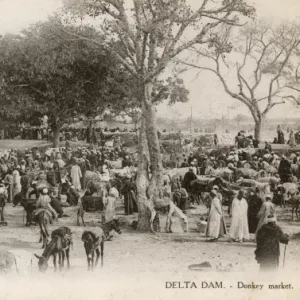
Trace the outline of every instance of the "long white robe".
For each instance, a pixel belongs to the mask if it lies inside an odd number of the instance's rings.
[[[21,180],[20,182],[21,178],[19,172],[20,171],[14,170],[13,173],[13,190],[12,188],[13,197],[14,197],[21,192],[22,187],[21,184]]]
[[[79,166],[77,165],[73,165],[70,172],[70,176],[72,180],[72,182],[76,190],[77,189],[79,192],[81,189],[81,184],[80,179],[82,176],[81,170]]]
[[[212,199],[211,204],[208,220],[208,222],[206,232],[206,236],[210,237],[212,239],[216,239],[219,237],[220,233],[222,217],[222,209],[220,201],[220,200],[217,196]]]
[[[115,216],[116,216],[115,209],[115,205],[116,199],[113,197],[109,196],[103,199],[103,203],[105,207],[105,222],[107,222],[112,221]]]
[[[232,220],[229,234],[232,239],[238,240],[242,241],[242,239],[249,239],[249,233],[248,218],[247,213],[248,209],[248,205],[247,201],[243,198],[240,200],[236,198],[235,198],[232,203]]]
[[[102,168],[101,181],[108,182],[110,179],[109,171],[108,167],[104,164]]]

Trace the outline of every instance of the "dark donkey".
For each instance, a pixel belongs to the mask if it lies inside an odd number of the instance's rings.
[[[50,225],[52,216],[51,216],[49,211],[45,209],[39,209],[39,210],[36,215],[35,218],[36,223],[39,225],[40,229],[40,238],[39,242],[41,242],[43,243],[42,248],[44,248],[47,246],[48,242],[49,234],[48,229],[48,225],[49,223]]]
[[[3,224],[5,223],[4,216],[4,209],[6,202],[5,195],[0,193],[0,223]]]
[[[35,200],[36,199],[31,200],[33,201],[32,203],[27,200],[24,198],[22,193],[20,193],[16,195],[13,200],[13,205],[14,207],[18,205],[20,203],[23,207],[26,212],[26,225],[24,226],[30,226],[33,222],[33,212],[35,209],[35,204],[33,203]]]
[[[72,244],[72,234],[71,230],[67,227],[60,227],[52,232],[51,236],[51,240],[43,252],[42,256],[34,255],[39,259],[38,263],[39,271],[44,272],[48,269],[48,261],[51,256],[53,256],[54,271],[58,270],[57,269],[56,259],[58,254],[58,260],[59,268],[60,272],[64,266],[64,261],[66,256],[67,262],[67,268],[70,268],[70,262],[69,257],[70,247]]]
[[[112,238],[111,232],[114,231],[115,231],[119,234],[123,233],[122,232],[121,227],[120,229],[119,219],[114,218],[114,219],[100,226],[103,230],[105,237],[106,240],[111,240]]]
[[[93,231],[85,231],[82,235],[82,240],[84,243],[84,247],[86,252],[88,265],[88,270],[92,269],[97,266],[101,251],[101,266],[103,266],[104,248],[104,241],[111,237],[110,232],[114,230],[119,234],[123,233],[122,232],[119,226],[118,219],[114,219],[106,223],[103,226],[95,228]],[[96,251],[96,260],[94,265],[95,253]]]
[[[103,231],[101,228],[97,228],[97,233],[90,231],[84,231],[81,238],[84,244],[85,251],[87,256],[88,268],[88,270],[92,270],[95,266],[97,266],[100,255],[100,253],[99,246],[101,250],[101,268],[103,265],[104,248],[104,244],[105,236]],[[95,253],[96,251],[96,261],[94,265]]]

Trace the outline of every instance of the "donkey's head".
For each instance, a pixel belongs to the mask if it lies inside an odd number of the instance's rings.
[[[85,231],[82,235],[81,241],[82,240],[84,244],[84,246],[88,260],[89,264],[91,262],[92,258],[93,255],[96,249],[99,245],[99,242],[100,236],[96,237],[94,234]]]
[[[19,203],[22,202],[23,198],[21,193],[18,194],[14,196],[16,197],[14,197],[12,202],[14,207]]]
[[[187,217],[180,217],[179,221],[182,228],[184,232],[187,232],[188,230],[188,221]]]
[[[38,263],[39,271],[43,273],[45,273],[48,268],[48,263],[46,259],[42,256],[40,256],[36,254],[34,254],[37,259],[38,259]]]
[[[114,218],[112,221],[108,222],[110,229],[110,231],[113,230],[117,232],[119,234],[123,233],[122,232],[121,227],[120,229],[119,219]]]

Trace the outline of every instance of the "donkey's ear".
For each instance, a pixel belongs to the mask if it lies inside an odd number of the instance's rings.
[[[42,257],[36,254],[34,254],[35,257],[39,259]]]

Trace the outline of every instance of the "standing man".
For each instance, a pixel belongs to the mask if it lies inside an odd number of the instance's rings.
[[[257,216],[259,212],[263,202],[261,198],[258,194],[258,193],[257,189],[255,192],[251,192],[250,195],[248,203],[248,219],[249,229],[249,233],[255,233],[258,223],[259,220],[258,220]]]
[[[284,134],[282,130],[280,125],[278,125],[277,130],[278,137],[277,138],[278,144],[285,144]]]
[[[289,180],[291,173],[291,164],[287,159],[285,155],[282,155],[282,158],[279,165],[278,170],[279,175],[282,183],[290,182],[289,181]]]
[[[262,205],[259,212],[257,216],[259,220],[255,234],[257,234],[260,229],[263,225],[267,223],[267,219],[268,215],[273,214],[271,215],[275,216],[275,206],[272,202],[272,198],[271,194],[267,194],[265,198],[266,200]]]
[[[243,191],[240,190],[237,196],[233,199],[232,206],[232,211],[231,213],[232,217],[232,221],[230,231],[230,236],[231,240],[242,243],[244,240],[248,240],[249,238],[248,218],[247,216],[248,208],[248,204],[246,200],[244,199],[244,195]]]
[[[74,158],[73,157],[71,161],[72,167],[71,165],[70,175],[72,182],[72,183],[77,191],[81,191],[81,181],[82,175],[80,167],[79,167],[76,159]]]
[[[126,180],[122,189],[121,190],[121,194],[123,194],[124,198],[125,213],[126,215],[130,215],[139,210],[137,210],[136,195],[136,187],[134,183],[132,182],[131,177],[132,176],[128,175],[126,176]]]
[[[226,228],[225,223],[223,217],[222,209],[221,205],[220,200],[217,196],[217,191],[212,189],[211,194],[212,199],[211,204],[206,231],[206,235],[211,240],[209,241],[214,242],[218,241],[219,237],[223,236],[226,232]]]
[[[190,167],[188,172],[184,175],[184,178],[182,183],[182,187],[185,188],[188,193],[191,192],[191,185],[190,187],[191,182],[197,179],[197,177],[194,172],[194,168],[192,167]]]
[[[274,215],[270,214],[267,219],[267,224],[263,225],[259,231],[257,235],[257,247],[255,251],[255,257],[257,261],[260,265],[260,271],[274,271],[278,269],[280,253],[280,247],[279,243],[288,244],[289,239],[288,235],[283,233],[280,227],[276,225],[276,221]]]
[[[14,184],[13,175],[12,176],[13,172],[11,169],[8,169],[7,173],[4,178],[4,182],[7,187],[8,193],[8,203],[11,203],[13,199],[13,182]]]

